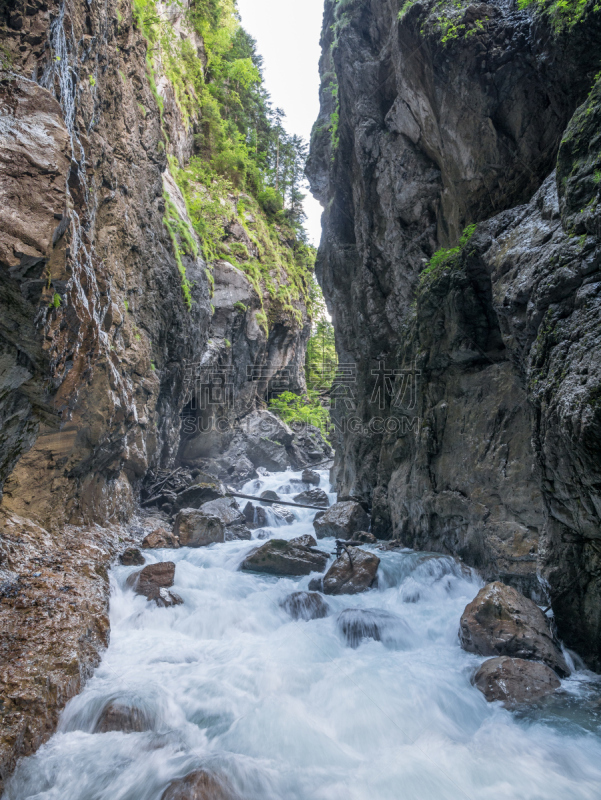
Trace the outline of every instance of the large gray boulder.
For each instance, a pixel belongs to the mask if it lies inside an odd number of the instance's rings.
[[[216,480],[210,481],[209,480],[198,481],[193,485],[184,490],[178,494],[174,506],[174,510],[179,510],[185,508],[199,508],[204,504],[210,501],[225,497],[225,487],[220,481]]]
[[[484,695],[489,702],[500,701],[508,708],[514,708],[521,705],[535,702],[555,692],[560,686],[560,682],[555,672],[543,663],[517,658],[504,656],[487,660],[476,672],[473,679],[474,684]]]
[[[94,733],[104,733],[118,731],[126,733],[137,732],[144,732],[152,729],[152,720],[145,711],[124,700],[114,700],[104,707],[94,728]]]
[[[182,509],[175,518],[174,533],[179,539],[181,546],[196,547],[206,546],[213,543],[220,543],[234,539],[251,539],[251,533],[246,524],[246,519],[234,498],[222,498],[205,503],[200,509]]]
[[[548,621],[538,606],[515,589],[500,582],[494,582],[482,588],[476,597],[465,609],[461,618],[459,635],[462,647],[469,652],[485,656],[509,656],[514,658],[541,661],[562,677],[567,676],[570,671],[550,629]]]
[[[321,516],[315,518],[313,523],[317,538],[334,537],[340,539],[350,539],[355,532],[368,530],[370,523],[369,517],[360,504],[353,501],[344,501],[333,504],[325,513],[317,512]]]
[[[306,468],[302,473],[302,482],[309,485],[319,486],[321,480],[319,475],[316,471]]]
[[[293,498],[294,502],[308,505],[328,507],[329,505],[329,498],[325,491],[318,488],[314,488],[302,492]]]
[[[375,585],[380,559],[373,554],[355,547],[350,547],[350,555],[346,552],[334,562],[324,577],[323,582],[323,592],[330,595],[355,594],[366,591]]]
[[[313,572],[324,572],[329,555],[313,548],[295,544],[286,540],[273,539],[251,553],[242,563],[241,569],[251,571],[275,575],[307,575]]]

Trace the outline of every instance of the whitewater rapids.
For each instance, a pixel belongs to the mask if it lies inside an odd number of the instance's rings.
[[[307,589],[310,578],[279,578],[238,571],[242,559],[260,543],[255,539],[192,549],[145,551],[148,563],[175,561],[175,590],[185,604],[162,610],[124,586],[127,576],[137,568],[112,568],[111,643],[92,679],[63,712],[58,732],[32,757],[22,760],[6,788],[4,800],[159,800],[170,781],[200,767],[226,774],[245,800],[598,800],[601,796],[601,706],[599,678],[581,669],[563,682],[559,696],[526,713],[514,714],[486,701],[469,679],[483,659],[460,650],[457,634],[461,613],[483,583],[451,558],[407,551],[381,551],[364,544],[381,557],[379,587],[357,596],[328,597],[329,616],[311,621],[293,621],[280,605],[291,592]],[[151,733],[92,733],[103,708],[113,699],[132,701],[152,722]],[[336,620],[345,609],[373,609],[375,617],[395,620],[392,635],[348,645]],[[290,478],[300,480],[300,473],[265,475],[242,490],[255,495],[266,489],[293,494]],[[289,539],[313,531],[311,510],[298,509],[296,523],[268,529],[268,535]],[[321,550],[335,552],[334,540],[319,541]],[[321,487],[328,486],[327,472],[321,473]]]

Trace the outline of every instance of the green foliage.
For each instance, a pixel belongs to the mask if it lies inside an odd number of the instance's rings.
[[[437,277],[445,268],[454,266],[457,262],[458,257],[468,244],[475,232],[478,225],[474,223],[467,226],[463,231],[458,246],[451,248],[441,248],[434,253],[426,267],[420,275],[420,280],[419,289],[423,288],[431,279]]]
[[[306,381],[309,388],[317,392],[326,393],[330,391],[336,372],[338,361],[335,345],[334,329],[328,317],[320,287],[314,279],[314,296],[312,306],[313,319],[312,324],[312,329],[307,348],[305,367]]]
[[[169,233],[172,243],[173,249],[181,279],[182,291],[186,307],[190,310],[192,306],[191,284],[186,275],[186,270],[181,257],[189,253],[198,258],[199,254],[195,240],[185,221],[181,219],[174,204],[165,191],[164,195],[165,209],[164,223]]]
[[[95,87],[96,85],[96,80],[93,75],[89,75],[89,82],[91,87]]]
[[[601,9],[601,3],[597,0],[518,0],[518,5],[521,10],[533,5],[539,13],[548,16],[556,33],[570,29],[580,22],[590,13],[598,13]]]
[[[320,404],[318,393],[313,391],[309,391],[306,395],[296,395],[290,392],[284,392],[276,398],[271,399],[269,403],[269,410],[276,414],[287,424],[299,423],[317,426],[327,437],[330,419],[328,410]]]
[[[59,294],[55,292],[49,304],[49,307],[52,308],[58,309],[61,305],[61,299]]]
[[[247,306],[243,303],[240,301],[238,301],[234,303],[234,309],[240,313],[245,314],[247,310]]]

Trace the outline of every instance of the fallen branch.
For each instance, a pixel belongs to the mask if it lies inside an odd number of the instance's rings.
[[[256,496],[239,493],[238,492],[228,491],[226,495],[258,502],[288,506],[299,508],[305,508],[320,511],[325,511],[327,507],[309,505],[279,500],[273,500]]]

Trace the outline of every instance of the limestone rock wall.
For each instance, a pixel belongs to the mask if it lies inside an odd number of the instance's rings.
[[[314,192],[324,206],[324,231],[316,268],[334,321],[340,361],[355,365],[355,409],[336,403],[340,430],[334,474],[340,493],[364,497],[372,505],[374,530],[381,538],[396,537],[411,546],[458,554],[490,579],[499,578],[538,598],[552,600],[560,635],[596,668],[601,667],[597,540],[601,535],[596,457],[600,443],[596,399],[601,373],[593,350],[600,331],[595,291],[599,275],[598,136],[593,131],[598,100],[593,85],[600,66],[601,16],[590,2],[579,23],[561,26],[533,4],[521,11],[513,1],[485,4],[398,3],[388,0],[326,2],[323,33],[321,111],[313,132],[309,171]]]

